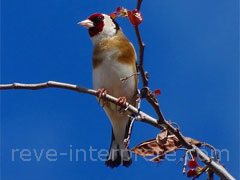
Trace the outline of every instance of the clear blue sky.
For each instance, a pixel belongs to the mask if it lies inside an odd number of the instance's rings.
[[[166,118],[178,123],[183,134],[209,143],[222,150],[226,148],[229,152],[229,161],[225,152],[222,156],[222,161],[226,167],[235,177],[239,176],[239,83],[238,0],[190,0],[150,1],[144,0],[142,8],[144,19],[141,30],[144,41],[147,45],[145,55],[145,68],[150,74],[150,85],[152,89],[161,88],[162,94],[159,98],[161,106]],[[88,155],[86,163],[80,157],[78,162],[72,161],[66,156],[59,156],[56,162],[49,162],[45,156],[45,152],[50,149],[54,149],[59,153],[68,152],[72,149],[88,149],[92,147],[96,149],[108,149],[111,137],[111,126],[103,111],[93,97],[59,89],[47,89],[38,91],[14,90],[1,92],[1,180],[41,180],[45,179],[58,180],[70,179],[74,180],[85,179],[144,179],[148,178],[169,179],[186,179],[181,173],[182,165],[176,165],[177,160],[173,162],[165,161],[159,164],[150,163],[139,157],[137,162],[133,162],[130,168],[121,167],[113,169],[106,168],[103,161],[90,161]],[[1,83],[21,82],[28,83],[34,83],[52,80],[67,82],[84,86],[91,87],[91,64],[92,44],[85,29],[77,25],[78,21],[84,19],[91,13],[100,12],[111,13],[117,6],[124,6],[130,9],[135,7],[136,1],[118,0],[94,0],[90,1],[72,0],[1,0]],[[150,126],[136,122],[133,132],[131,147],[145,140],[154,138],[158,131]],[[119,23],[130,40],[136,45],[136,40],[134,32],[127,19],[119,19]],[[23,162],[20,156],[20,152],[16,152],[14,162],[11,157],[12,149],[26,149],[31,150],[31,161]],[[38,156],[43,148],[43,156],[38,163],[34,154],[34,148]],[[153,115],[155,114],[147,105],[143,105],[143,110]],[[180,152],[177,159],[183,154]]]

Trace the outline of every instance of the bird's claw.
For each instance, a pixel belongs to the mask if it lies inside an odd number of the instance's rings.
[[[98,98],[102,98],[106,96],[107,92],[108,91],[104,88],[99,88],[101,89],[97,89],[97,94]]]
[[[128,105],[126,97],[119,97],[117,101],[117,105],[121,106],[119,110],[120,113],[123,113],[123,111],[127,111],[128,107],[129,109],[129,103]]]
[[[97,96],[99,100],[99,102],[102,106],[103,108],[105,106],[106,102],[105,100],[102,100],[104,97],[106,97],[107,91],[105,88],[99,88],[101,89],[97,89]],[[101,104],[101,99],[102,101],[102,102]]]
[[[123,107],[126,107],[127,103],[126,97],[119,97],[117,101],[117,104]]]

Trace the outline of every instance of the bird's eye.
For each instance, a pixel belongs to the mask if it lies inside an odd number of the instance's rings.
[[[103,18],[102,16],[97,16],[99,17],[95,17],[93,21],[96,22],[94,23],[100,22],[104,19]]]

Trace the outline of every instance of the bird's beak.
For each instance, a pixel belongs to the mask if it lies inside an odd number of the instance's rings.
[[[78,24],[83,26],[84,27],[88,29],[92,27],[94,27],[94,26],[93,22],[88,19],[85,20],[80,22],[78,22]]]

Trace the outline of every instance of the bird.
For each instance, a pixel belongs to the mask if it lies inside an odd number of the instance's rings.
[[[92,73],[93,81],[93,88],[99,92],[99,99],[107,93],[118,98],[118,102],[122,105],[126,104],[126,102],[136,107],[137,95],[137,87],[138,81],[136,63],[137,58],[134,46],[125,35],[117,22],[109,15],[101,13],[94,13],[85,20],[78,23],[87,29],[93,44],[93,50],[92,65],[93,69]],[[105,102],[103,107],[112,125],[112,138],[108,156],[105,162],[106,166],[113,168],[120,165],[128,167],[132,164],[131,154],[127,146],[125,141],[129,134],[131,121],[129,112],[119,112],[119,108],[114,104],[109,102]],[[126,79],[123,82],[122,78]]]

